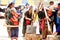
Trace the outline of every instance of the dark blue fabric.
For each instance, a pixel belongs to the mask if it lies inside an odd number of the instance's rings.
[[[60,32],[60,18],[57,19],[59,19],[58,23],[59,21],[58,26],[56,32]]]
[[[22,11],[21,10],[17,10],[18,13],[22,14]]]
[[[56,32],[60,32],[60,25],[59,25],[56,31]]]
[[[57,18],[57,24],[59,24],[59,22],[60,18],[58,16]]]
[[[17,27],[13,28],[11,28],[11,35],[10,33],[11,37],[18,37],[19,28]]]

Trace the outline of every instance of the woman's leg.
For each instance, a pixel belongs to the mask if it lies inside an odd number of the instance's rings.
[[[57,33],[60,32],[60,25],[59,24],[55,33],[53,34],[55,35],[59,34]]]
[[[23,23],[23,31],[22,29],[23,36],[24,38],[26,31],[26,25],[24,21]]]
[[[11,28],[10,31],[11,36],[10,34],[11,38],[11,40],[13,40],[15,37],[14,38],[15,32],[14,30],[16,29]]]
[[[9,37],[10,37],[10,27],[7,27],[7,29]]]
[[[19,28],[18,26],[15,30],[15,39],[18,40],[18,38]]]

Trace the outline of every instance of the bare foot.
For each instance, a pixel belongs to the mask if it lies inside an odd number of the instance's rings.
[[[53,34],[53,35],[57,35],[57,32],[56,32],[54,33]]]

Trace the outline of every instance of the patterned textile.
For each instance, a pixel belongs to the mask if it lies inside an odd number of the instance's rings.
[[[9,8],[7,8],[7,10],[5,14],[6,16],[6,21],[7,25],[18,25],[19,24],[19,20],[18,17],[19,17],[17,13],[14,13],[14,16],[11,12],[11,9]]]

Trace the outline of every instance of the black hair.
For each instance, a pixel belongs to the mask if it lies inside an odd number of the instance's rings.
[[[60,3],[57,4],[60,5]]]
[[[20,6],[18,6],[18,9],[22,7]]]
[[[36,12],[36,10],[33,11]]]
[[[43,11],[39,11],[38,13],[38,17],[41,19],[45,18],[45,12]]]
[[[50,1],[49,4],[53,3],[54,5],[54,1]]]
[[[9,7],[13,4],[15,3],[11,2],[8,6]]]

